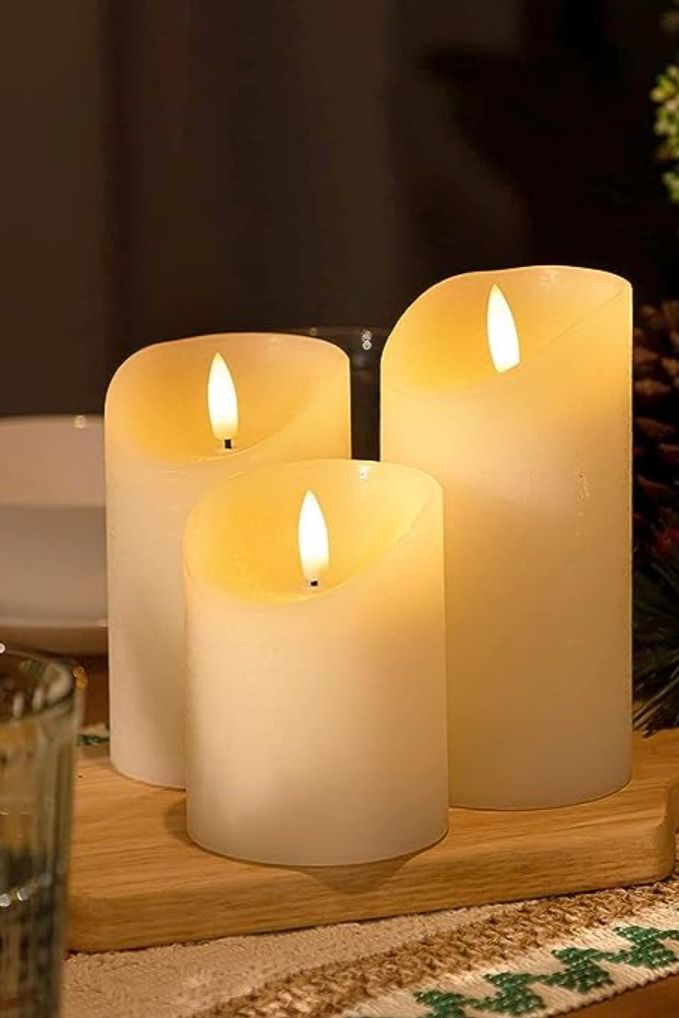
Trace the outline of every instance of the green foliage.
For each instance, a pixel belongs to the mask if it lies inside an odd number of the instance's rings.
[[[679,205],[679,65],[673,61],[659,76],[651,93],[651,98],[656,104],[654,132],[663,139],[658,155],[662,162],[670,165],[662,176],[671,201]],[[679,0],[674,0],[674,8],[663,17],[663,25],[668,32],[679,33]]]
[[[667,529],[658,545],[637,569],[635,576],[634,621],[634,692],[637,705],[634,717],[635,726],[649,734],[659,729],[679,726],[679,543],[676,528]]]

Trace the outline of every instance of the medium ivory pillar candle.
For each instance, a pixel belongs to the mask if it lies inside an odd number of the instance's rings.
[[[447,827],[447,788],[442,506],[439,484],[421,472],[393,465],[328,460],[262,468],[221,483],[207,494],[190,515],[185,540],[188,669],[187,680],[187,822],[190,837],[215,852],[262,862],[292,865],[332,865],[364,862],[415,851],[440,839]]]
[[[126,775],[155,784],[181,787],[184,782],[184,661],[181,544],[186,517],[196,500],[217,478],[241,472],[258,463],[350,453],[348,357],[335,346],[307,337],[266,334],[221,334],[158,344],[140,351],[123,364],[112,381],[106,401],[106,446],[111,726],[111,749],[113,765]]]
[[[602,796],[624,785],[630,774],[630,419],[631,291],[627,281],[605,272],[574,268],[535,267],[464,275],[446,280],[420,296],[401,318],[388,341],[382,364],[382,453],[384,458],[420,467],[436,476],[444,488],[449,672],[449,750],[451,801],[469,807],[522,808],[563,805]]]

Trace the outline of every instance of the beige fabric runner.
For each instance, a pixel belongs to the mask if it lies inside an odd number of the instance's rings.
[[[336,1018],[340,1016],[468,1018],[490,1013],[510,1016],[529,1013],[537,1018],[570,1012],[601,998],[679,971],[679,871],[669,879],[649,887],[601,892],[509,905],[467,909],[282,934],[231,938],[207,943],[107,954],[74,956],[66,964],[64,1018],[303,1018]]]

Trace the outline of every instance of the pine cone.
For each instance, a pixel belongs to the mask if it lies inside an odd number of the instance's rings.
[[[638,323],[634,330],[633,370],[634,374],[633,399],[634,427],[634,499],[636,536],[641,541],[679,511],[679,301],[666,301],[657,308],[645,306],[638,311]]]

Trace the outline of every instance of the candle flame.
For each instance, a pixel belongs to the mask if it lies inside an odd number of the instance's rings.
[[[216,353],[212,360],[209,373],[207,389],[207,399],[210,422],[213,433],[216,438],[226,443],[235,438],[238,430],[238,404],[236,392],[232,376],[221,354]]]
[[[317,585],[321,574],[325,571],[329,563],[329,541],[327,527],[323,513],[319,503],[312,491],[307,490],[301,506],[298,525],[298,543],[302,572],[310,585]]]
[[[497,284],[493,284],[489,296],[487,310],[487,332],[489,349],[495,369],[499,372],[504,372],[520,364],[520,346],[515,322],[511,309],[503,292]]]

